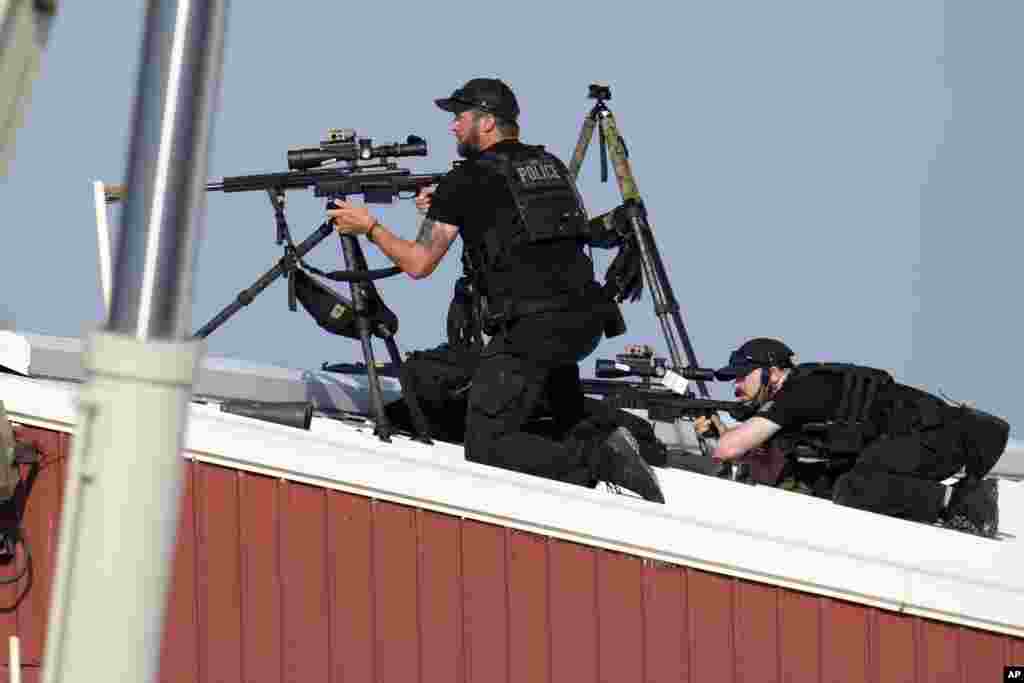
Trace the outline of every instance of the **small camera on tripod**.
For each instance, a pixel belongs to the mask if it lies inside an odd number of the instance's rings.
[[[610,86],[602,84],[595,84],[589,84],[589,92],[588,97],[591,99],[596,99],[600,101],[606,100],[610,100],[612,97]]]

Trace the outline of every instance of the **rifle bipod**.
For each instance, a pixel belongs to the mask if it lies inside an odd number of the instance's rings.
[[[700,367],[686,330],[662,260],[656,245],[647,214],[628,160],[628,152],[613,115],[605,103],[611,99],[611,91],[608,85],[590,84],[588,97],[597,101],[585,118],[569,168],[573,178],[577,178],[596,126],[599,130],[599,139],[602,182],[607,182],[609,155],[615,173],[625,209],[637,242],[645,280],[652,297],[655,312],[660,324],[674,368]],[[706,398],[710,395],[704,381],[697,381],[701,395]],[[685,353],[687,361],[684,365],[680,349]]]
[[[278,278],[285,277],[288,281],[288,306],[290,311],[296,311],[297,283],[301,277],[336,302],[317,316],[310,310],[322,328],[328,322],[334,323],[328,331],[360,341],[366,369],[371,414],[375,422],[374,434],[388,443],[394,431],[385,411],[382,392],[371,340],[371,334],[383,339],[393,365],[399,370],[403,362],[394,336],[397,329],[397,318],[384,305],[372,281],[402,272],[397,268],[369,270],[364,255],[356,238],[348,235],[339,235],[346,270],[325,273],[304,262],[303,256],[336,231],[328,220],[298,245],[293,243],[284,213],[284,191],[267,190],[276,218],[277,244],[285,246],[282,258],[194,334],[194,338],[205,338],[253,300]],[[352,303],[345,301],[332,290],[314,282],[302,268],[333,281],[349,282]],[[429,435],[425,432],[417,436],[419,440],[430,443]]]

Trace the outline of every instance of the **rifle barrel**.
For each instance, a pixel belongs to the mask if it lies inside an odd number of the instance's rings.
[[[636,407],[647,410],[653,419],[666,419],[688,415],[692,416],[716,412],[725,412],[735,417],[739,415],[745,416],[749,414],[750,408],[745,402],[690,398],[678,395],[659,385],[596,379],[581,379],[584,393],[615,397],[619,399],[625,399]]]
[[[224,177],[220,182],[210,182],[205,185],[207,191],[235,192],[316,188],[316,196],[343,196],[361,194],[365,192],[396,195],[400,192],[417,190],[421,187],[437,183],[447,174],[442,172],[415,174],[404,168],[370,168],[366,170],[338,169],[320,169]],[[123,200],[128,192],[124,185],[107,185],[105,189],[106,203],[113,203]]]

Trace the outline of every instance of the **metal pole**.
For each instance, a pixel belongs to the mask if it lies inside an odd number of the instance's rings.
[[[24,120],[32,85],[39,71],[43,52],[48,41],[50,30],[57,12],[57,0],[0,0],[0,177],[6,176],[8,161],[13,155],[14,139]]]
[[[179,513],[183,465],[181,456],[195,370],[202,355],[202,341],[189,339],[193,255],[203,208],[210,122],[220,78],[227,0],[151,0],[147,13],[128,167],[128,194],[118,238],[109,317],[105,328],[89,337],[84,360],[89,379],[80,391],[78,421],[70,455],[44,661],[43,681],[152,681],[157,674]]]
[[[142,339],[182,339],[188,337],[189,292],[191,282],[195,226],[191,219],[205,197],[209,121],[221,66],[225,0],[151,0],[147,17],[128,171],[129,191],[123,209],[114,276],[118,284],[113,293],[108,331]]]

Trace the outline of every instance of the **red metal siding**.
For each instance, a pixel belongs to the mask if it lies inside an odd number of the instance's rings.
[[[201,681],[199,666],[199,631],[197,575],[197,558],[195,510],[195,495],[194,468],[186,464],[186,475],[183,482],[182,511],[179,521],[170,595],[161,655],[161,683],[173,683],[177,681]]]
[[[371,683],[375,677],[374,649],[376,626],[375,621],[374,576],[372,558],[372,513],[370,500],[353,496],[329,496],[329,521],[333,575],[330,595],[333,618],[332,642],[334,670],[333,680],[342,683]]]
[[[550,679],[550,634],[548,566],[547,558],[549,549],[546,539],[532,534],[513,530],[508,533],[509,545],[509,595],[516,597],[510,604],[509,625],[509,679],[511,683],[547,683]]]
[[[596,681],[598,670],[596,601],[595,576],[596,575],[595,549],[552,539],[549,543],[549,584],[548,605],[550,624],[550,665],[552,683],[567,681]]]
[[[778,651],[777,611],[778,593],[770,586],[736,581],[733,585],[734,607],[734,645],[737,683],[779,683],[778,661],[776,655]]]
[[[495,683],[507,681],[509,663],[508,642],[509,604],[506,572],[505,541],[509,530],[466,520],[462,525],[462,545],[463,651],[467,683]]]
[[[372,504],[374,515],[372,519],[372,551],[374,610],[375,681],[418,681],[419,649],[417,565],[416,510],[388,503]]]
[[[280,515],[276,481],[270,478],[239,474],[239,481],[240,555],[241,605],[242,623],[248,626],[242,630],[241,650],[245,667],[244,672],[245,680],[252,683],[269,683],[279,681],[282,669],[281,606],[282,582],[279,560],[281,556],[279,527]]]
[[[876,654],[873,663],[875,679],[879,681],[910,682],[916,680],[915,645],[915,620],[892,613],[879,611],[874,613],[873,650]]]
[[[870,683],[999,680],[1004,664],[1024,662],[1024,640],[898,614],[566,542],[529,533],[201,463],[185,462],[186,482],[161,666],[162,681],[342,682],[573,683],[642,682],[788,683],[845,681]],[[38,680],[69,438],[46,430],[18,428],[19,438],[34,441],[44,453],[44,464],[29,501],[23,526],[34,558],[33,582],[0,587],[0,634],[21,636],[24,681]],[[7,647],[0,647],[0,667],[7,664]]]
[[[280,545],[281,553],[279,558],[283,588],[281,594],[282,678],[289,681],[330,681],[331,650],[330,643],[330,615],[327,565],[326,504],[327,495],[324,490],[304,485],[279,486],[278,494],[281,505]],[[228,547],[225,552],[236,551],[237,545]],[[263,624],[262,628],[270,628],[270,624]],[[253,527],[253,534],[260,533]]]
[[[416,516],[418,541],[417,564],[417,588],[422,679],[426,681],[464,681],[461,653],[464,649],[461,550],[462,544],[460,524],[457,519],[428,512],[422,512]]]
[[[240,552],[240,525],[238,511],[238,473],[229,469],[200,467],[196,469],[194,507],[196,516],[198,643],[199,679],[211,681],[242,681],[242,630]]]
[[[684,573],[672,565],[655,562],[643,565],[643,578],[644,645],[645,683],[665,683],[690,680],[690,659],[687,586]]]

